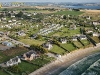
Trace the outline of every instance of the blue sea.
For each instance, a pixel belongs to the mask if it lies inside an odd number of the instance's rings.
[[[70,66],[65,70],[58,75],[100,75],[100,52],[98,53],[96,53],[82,59],[78,61]]]
[[[100,6],[64,6],[67,8],[71,8],[78,9],[82,8],[83,9],[100,9]]]

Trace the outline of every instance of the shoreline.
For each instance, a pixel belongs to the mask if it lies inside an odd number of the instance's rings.
[[[28,75],[56,75],[60,73],[64,70],[69,66],[74,63],[87,56],[97,52],[100,51],[100,43],[98,43],[96,47],[91,47],[83,49],[80,49],[73,51],[72,52],[65,55],[60,58],[62,61],[58,60],[56,60],[48,64],[43,67],[42,67],[31,73]]]

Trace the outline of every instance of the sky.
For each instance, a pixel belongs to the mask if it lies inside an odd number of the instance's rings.
[[[100,2],[100,0],[0,0],[0,2]]]

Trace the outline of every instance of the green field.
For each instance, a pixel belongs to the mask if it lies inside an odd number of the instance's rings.
[[[0,63],[4,62],[9,60],[9,59],[22,54],[28,51],[26,48],[20,47],[18,48],[13,48],[2,52],[1,50],[0,53]]]
[[[67,28],[62,28],[62,31],[59,31],[52,35],[55,35],[53,36],[58,35],[63,37],[66,36],[72,36],[78,34],[80,34],[80,27],[76,27],[78,28],[75,30],[70,30]]]
[[[44,10],[32,10],[28,11],[23,11],[25,12],[32,13],[37,12],[35,13],[40,13],[47,14],[56,13],[56,11],[52,11]]]
[[[61,46],[65,48],[69,51],[71,51],[75,50],[75,47],[70,43],[66,44],[68,43],[64,44],[61,44]]]
[[[81,43],[77,41],[74,41],[74,43],[77,47],[82,48],[83,47]]]
[[[61,15],[80,15],[85,12],[77,11],[71,11],[65,10],[67,11],[60,11],[54,14]]]
[[[5,70],[0,69],[0,75],[10,75],[8,74],[4,71]]]
[[[81,40],[82,43],[86,46],[90,44],[88,40]]]
[[[33,39],[22,39],[19,41],[29,45],[35,44],[36,45],[40,45],[44,43],[44,41],[35,40]]]
[[[96,36],[91,38],[97,43],[99,43],[100,41],[98,38],[98,36],[97,38]]]
[[[53,48],[49,51],[55,53],[62,55],[66,53],[66,51],[56,45],[53,45]]]
[[[40,67],[35,65],[34,65],[27,62],[22,61],[21,64],[19,64],[20,67],[22,72],[28,71],[30,73],[34,71]]]

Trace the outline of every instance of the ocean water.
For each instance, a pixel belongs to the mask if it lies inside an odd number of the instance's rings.
[[[87,57],[83,58],[83,59],[78,61],[70,66],[65,70],[58,75],[100,75],[100,52],[98,53],[96,53]]]
[[[79,8],[86,9],[100,9],[100,6],[65,6],[66,8],[70,8],[79,9]]]

